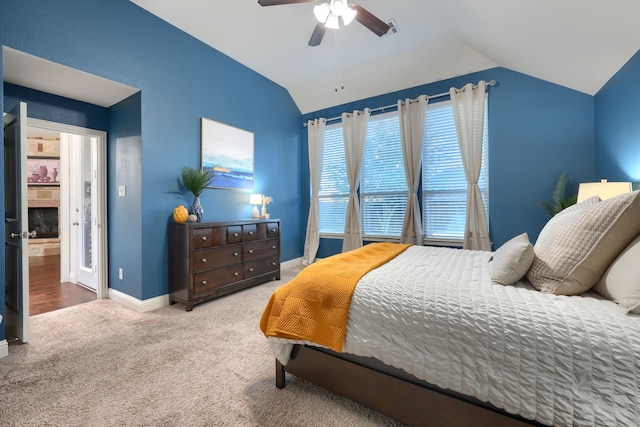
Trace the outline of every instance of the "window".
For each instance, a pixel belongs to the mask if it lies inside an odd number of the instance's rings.
[[[462,241],[464,237],[464,231],[466,219],[466,205],[467,183],[458,144],[452,107],[450,102],[442,102],[428,106],[423,149],[422,182],[422,204],[423,230],[426,241],[436,242],[440,241]],[[488,135],[487,131],[488,123],[485,100],[485,112],[483,146],[483,162],[479,179],[479,185],[482,195],[486,214],[488,210]]]
[[[466,216],[466,200],[467,184],[458,145],[452,107],[450,102],[442,102],[428,105],[422,157],[422,183],[421,204],[425,242],[436,243],[456,243],[463,241]],[[360,213],[363,238],[370,240],[400,237],[408,194],[400,136],[399,120],[397,111],[373,116],[369,119],[360,180]],[[346,171],[342,126],[338,123],[326,127],[325,134],[323,166],[319,196],[320,206],[320,234],[326,235],[343,235],[347,206],[350,192]],[[485,113],[483,148],[483,162],[479,181],[486,212],[488,214],[488,119]]]
[[[346,169],[342,127],[339,122],[338,124],[329,125],[325,128],[323,158],[323,164],[319,194],[319,205],[320,233],[343,235],[347,208],[350,191]]]
[[[360,205],[361,225],[363,237],[399,237],[401,233],[408,194],[408,187],[406,181],[398,118],[398,112],[393,112],[370,117],[368,125],[360,181]]]

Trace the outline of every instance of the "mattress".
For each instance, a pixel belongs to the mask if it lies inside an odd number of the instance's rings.
[[[490,252],[414,246],[386,264],[368,273],[358,283],[351,303],[343,352],[372,357],[437,386],[477,398],[511,413],[549,425],[588,425],[611,426],[640,425],[640,320],[640,316],[627,314],[615,304],[593,294],[578,296],[558,296],[539,292],[524,280],[511,287],[492,283],[490,277]],[[293,341],[270,338],[269,345],[278,359],[285,364]]]

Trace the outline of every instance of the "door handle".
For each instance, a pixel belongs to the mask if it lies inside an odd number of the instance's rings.
[[[10,233],[10,237],[13,238],[21,238],[25,239],[32,238],[36,238],[37,234],[36,230],[34,230],[30,232],[14,233]]]

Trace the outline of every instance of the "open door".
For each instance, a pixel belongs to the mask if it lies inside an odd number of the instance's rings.
[[[6,303],[9,309],[15,311],[7,315],[16,315],[16,337],[25,344],[29,339],[29,274],[28,241],[29,237],[35,237],[35,233],[31,234],[27,231],[28,225],[27,170],[26,162],[27,156],[27,105],[22,102],[4,117],[4,174],[5,206],[5,283]]]

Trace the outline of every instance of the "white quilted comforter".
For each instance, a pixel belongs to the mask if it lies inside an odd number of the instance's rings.
[[[352,301],[343,351],[362,356],[370,356],[440,387],[476,397],[506,411],[549,425],[640,426],[640,316],[627,314],[615,304],[590,294],[572,297],[543,294],[523,281],[514,286],[504,286],[491,283],[489,265],[490,253],[418,246],[409,248],[395,259],[364,276],[358,284]],[[291,341],[269,338],[270,346],[280,360],[286,364]]]

